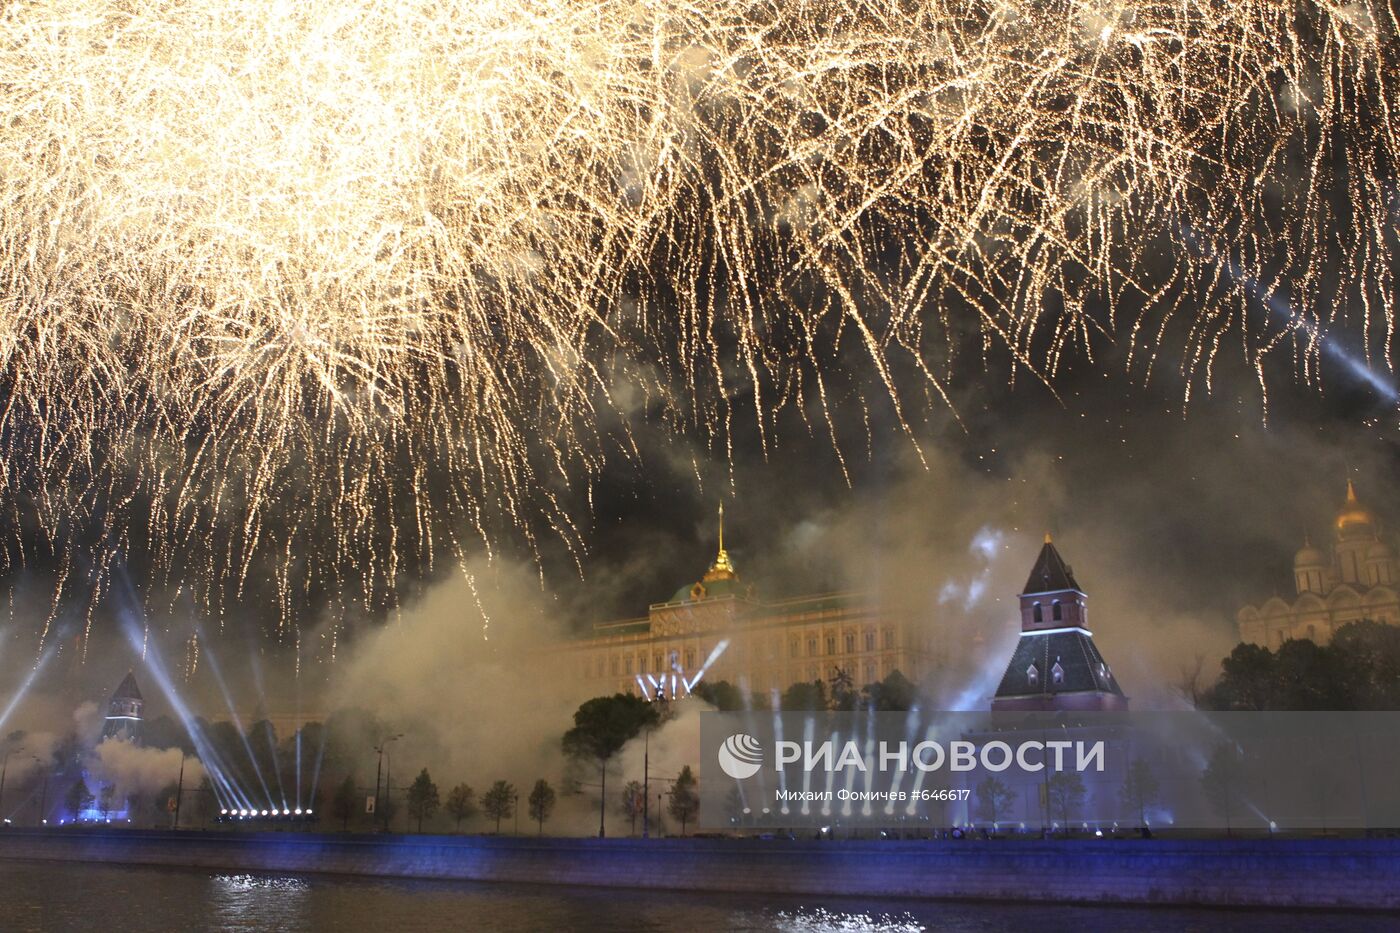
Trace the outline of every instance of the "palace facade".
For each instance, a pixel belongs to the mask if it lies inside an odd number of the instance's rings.
[[[700,681],[727,681],[748,692],[763,695],[800,683],[831,679],[839,670],[848,674],[855,688],[881,680],[897,670],[916,684],[931,673],[937,661],[930,620],[897,619],[879,610],[866,595],[848,592],[823,593],[776,600],[763,600],[741,579],[724,546],[721,509],[718,555],[698,581],[680,587],[669,599],[650,605],[646,616],[596,624],[587,635],[562,646],[587,696],[618,692],[653,696],[659,691],[669,696],[683,695]]]
[[[1248,605],[1237,611],[1237,624],[1241,641],[1275,649],[1290,639],[1308,639],[1320,644],[1327,643],[1338,628],[1350,622],[1365,619],[1388,624],[1400,624],[1400,597],[1395,586],[1400,570],[1379,518],[1359,501],[1353,483],[1348,480],[1345,500],[1335,519],[1330,545],[1326,551],[1306,540],[1293,561],[1295,593],[1292,598],[1273,597],[1258,606]]]

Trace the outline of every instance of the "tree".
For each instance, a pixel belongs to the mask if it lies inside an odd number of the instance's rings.
[[[445,808],[449,815],[453,817],[458,831],[463,820],[472,817],[476,812],[477,808],[473,789],[465,783],[458,783],[449,793],[445,804]]]
[[[743,693],[729,681],[721,680],[716,682],[703,681],[692,688],[692,694],[710,704],[720,711],[742,711],[745,707]]]
[[[1255,711],[1268,709],[1272,700],[1274,681],[1274,656],[1268,649],[1257,645],[1241,643],[1221,663],[1222,673],[1216,684],[1209,691],[1204,705],[1214,709]]]
[[[427,769],[423,768],[408,789],[407,802],[409,816],[417,820],[417,832],[422,833],[423,820],[432,818],[439,806],[439,792],[437,786],[431,779]]]
[[[635,836],[635,825],[637,818],[643,814],[645,807],[645,791],[641,782],[633,780],[627,783],[623,789],[621,806],[622,812],[630,820],[630,834]]]
[[[857,696],[852,676],[844,669],[840,667],[835,667],[832,676],[828,679],[831,709],[839,711],[851,711],[856,708]]]
[[[482,797],[482,809],[489,818],[494,818],[496,823],[496,833],[499,834],[501,820],[513,816],[516,793],[513,785],[503,780],[497,780]]]
[[[105,821],[110,813],[115,809],[115,786],[109,783],[100,787],[97,799],[97,805],[101,818]]]
[[[1078,773],[1070,771],[1056,772],[1049,780],[1047,788],[1047,797],[1052,815],[1056,812],[1060,814],[1062,822],[1067,830],[1071,812],[1079,810],[1083,805],[1086,794],[1086,789],[1082,779]]]
[[[1214,749],[1201,778],[1203,791],[1211,805],[1225,819],[1227,835],[1231,835],[1233,816],[1241,802],[1243,759],[1237,747],[1232,742],[1222,742]]]
[[[1007,814],[1014,799],[1014,794],[1006,785],[994,776],[989,775],[976,786],[977,805],[976,810],[978,819],[995,824]]]
[[[862,688],[867,697],[866,705],[880,712],[906,712],[914,706],[918,699],[918,691],[914,684],[899,671],[895,670],[877,684],[868,684]]]
[[[1147,761],[1138,757],[1130,765],[1125,773],[1124,782],[1120,792],[1124,805],[1129,809],[1137,813],[1140,824],[1147,825],[1146,810],[1158,800],[1160,784]]]
[[[681,824],[681,834],[684,835],[686,824],[694,819],[698,813],[700,802],[696,791],[697,781],[691,769],[687,764],[682,770],[672,785],[668,813]]]
[[[797,683],[790,686],[781,696],[780,703],[782,710],[801,711],[820,711],[828,709],[828,702],[825,683],[819,680],[808,683]]]
[[[543,823],[549,818],[555,805],[556,795],[554,790],[544,778],[537,780],[528,798],[528,816],[539,824],[539,834],[542,835]]]
[[[65,806],[72,816],[76,819],[92,804],[94,797],[81,776],[71,787],[65,797]]]
[[[194,796],[194,816],[197,823],[205,825],[210,823],[219,810],[217,798],[214,787],[209,777],[207,775],[201,779]]]
[[[561,738],[564,752],[572,757],[597,761],[600,770],[600,838],[605,835],[606,789],[606,771],[609,760],[643,729],[656,724],[660,720],[655,706],[638,696],[619,693],[609,697],[597,697],[584,702],[574,714],[575,725]]]
[[[341,820],[343,831],[348,829],[348,823],[355,811],[357,800],[356,788],[352,776],[347,775],[337,788],[332,799],[332,816]]]

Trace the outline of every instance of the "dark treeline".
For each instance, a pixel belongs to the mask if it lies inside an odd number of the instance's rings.
[[[1221,663],[1220,679],[1195,697],[1198,708],[1212,710],[1400,710],[1400,628],[1365,619],[1342,626],[1326,646],[1306,639],[1287,640],[1275,650],[1246,643],[1239,644]]]

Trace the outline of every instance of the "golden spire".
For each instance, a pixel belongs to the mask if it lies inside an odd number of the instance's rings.
[[[719,543],[717,555],[709,570],[704,574],[703,581],[707,583],[723,579],[737,579],[737,573],[724,547],[723,532],[724,511],[722,499],[718,506],[719,528]]]
[[[1044,543],[1049,544],[1053,543],[1051,534],[1048,530],[1044,536]]]

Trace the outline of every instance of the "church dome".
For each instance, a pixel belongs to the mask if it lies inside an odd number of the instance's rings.
[[[1295,554],[1294,569],[1315,568],[1324,567],[1326,563],[1326,557],[1322,551],[1308,543]]]
[[[1356,495],[1352,481],[1348,479],[1346,500],[1336,519],[1336,526],[1339,533],[1344,534],[1355,531],[1369,534],[1375,523],[1374,517],[1370,510],[1361,504]]]

